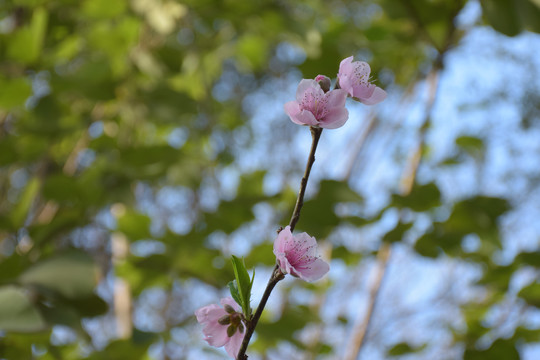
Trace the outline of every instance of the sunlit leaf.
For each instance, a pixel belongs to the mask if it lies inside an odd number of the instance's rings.
[[[85,253],[78,251],[70,251],[41,261],[31,267],[19,276],[19,280],[21,284],[41,287],[55,291],[69,299],[78,299],[87,297],[92,294],[97,283],[98,277],[98,271],[92,259]]]
[[[28,296],[28,292],[21,288],[13,286],[4,286],[0,288],[0,330],[9,331],[25,332],[42,330],[45,326],[45,322],[37,310],[30,301]]]

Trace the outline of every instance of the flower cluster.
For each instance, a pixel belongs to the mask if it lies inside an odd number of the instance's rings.
[[[277,282],[283,279],[286,274],[311,282],[322,278],[329,270],[329,264],[318,256],[316,239],[304,232],[296,235],[292,235],[291,225],[281,230],[274,242],[273,251],[276,257],[276,266],[257,312],[253,315],[250,305],[251,291],[254,275],[250,277],[242,260],[232,255],[235,278],[229,285],[232,297],[220,299],[221,305],[211,304],[198,309],[195,313],[198,322],[203,325],[204,340],[211,346],[220,347],[224,346],[228,354],[234,358],[246,359],[245,350],[270,293]],[[348,119],[349,113],[345,107],[347,96],[368,105],[376,104],[386,99],[386,92],[370,82],[370,67],[366,62],[354,61],[352,56],[341,61],[336,86],[331,90],[331,79],[323,75],[319,75],[314,79],[302,79],[296,93],[296,100],[288,102],[284,105],[285,112],[294,123],[311,127],[332,129],[342,127]],[[302,201],[307,179],[303,182],[298,201]],[[318,137],[313,137],[314,144],[311,155],[313,159]],[[313,160],[308,165],[309,170],[313,164]]]
[[[323,75],[318,75],[314,80],[306,79],[301,80],[296,93],[296,100],[288,102],[284,105],[285,112],[295,124],[331,129],[342,127],[348,119],[348,112],[345,106],[345,101],[348,96],[367,105],[374,105],[386,99],[386,92],[368,81],[371,70],[369,64],[359,61],[353,62],[352,56],[341,61],[337,78],[336,89],[330,90],[331,80]]]
[[[274,247],[273,251],[276,256],[276,261],[282,273],[291,275],[310,282],[320,279],[329,271],[329,265],[317,256],[317,243],[315,238],[303,233],[296,235],[292,234],[289,225],[278,234],[274,242]],[[234,358],[240,349],[243,339],[245,326],[240,307],[231,297],[220,300],[223,308],[215,304],[208,305],[198,309],[195,313],[198,322],[204,325],[203,333],[209,345],[217,347],[225,346],[227,353]]]

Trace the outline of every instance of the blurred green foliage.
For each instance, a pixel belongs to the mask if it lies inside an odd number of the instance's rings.
[[[210,241],[215,234],[230,235],[255,218],[254,207],[260,203],[272,207],[276,226],[285,224],[292,209],[296,189],[285,189],[277,195],[264,192],[265,169],[241,173],[236,196],[209,192],[209,184],[220,184],[219,170],[235,161],[238,131],[243,130],[256,142],[242,101],[271,78],[299,69],[305,77],[336,73],[340,59],[361,52],[369,53],[373,72],[390,71],[391,78],[381,78],[382,87],[392,84],[403,88],[423,78],[430,68],[440,66],[440,58],[465,35],[455,27],[455,18],[465,4],[465,0],[363,1],[315,1],[113,0],[6,0],[0,2],[0,359],[146,359],[150,345],[170,343],[172,330],[193,324],[192,313],[164,314],[164,325],[151,333],[130,323],[131,333],[117,337],[113,330],[106,342],[96,346],[95,333],[82,320],[105,321],[118,315],[115,288],[109,284],[119,279],[128,285],[128,297],[134,304],[148,289],[161,288],[167,293],[169,303],[174,305],[174,284],[192,281],[222,290],[234,276],[226,255]],[[449,205],[435,183],[416,185],[409,196],[393,195],[384,209],[371,218],[341,214],[335,209],[344,204],[362,205],[362,198],[345,181],[323,180],[316,195],[306,201],[298,228],[324,239],[340,226],[360,227],[378,222],[388,209],[429,215],[433,225],[415,242],[414,249],[425,257],[451,256],[482,265],[485,275],[479,285],[492,290],[481,311],[464,311],[467,333],[456,333],[456,340],[466,344],[465,359],[518,359],[515,340],[540,336],[539,331],[523,328],[511,339],[496,339],[488,349],[475,348],[476,341],[490,330],[481,326],[485,309],[497,303],[505,292],[512,273],[523,266],[538,267],[539,253],[521,253],[510,267],[502,267],[491,261],[495,250],[501,247],[498,220],[511,207],[506,200],[476,195]],[[263,352],[284,340],[303,350],[333,355],[337,350],[324,342],[314,350],[294,336],[307,325],[322,323],[317,313],[306,307],[286,303],[279,319],[262,318],[253,349]],[[528,1],[481,0],[485,20],[498,31],[513,37],[524,29],[539,31],[540,11],[536,2]],[[180,213],[189,224],[186,231],[174,231],[165,214],[154,208],[158,194],[166,187],[189,192],[182,200],[187,209]],[[252,245],[245,256],[247,267],[274,264],[269,233],[267,242]],[[333,257],[355,267],[363,258],[373,256],[341,245],[333,247]],[[533,282],[517,294],[528,306],[540,306],[539,284]],[[396,243],[411,231],[413,222],[400,222],[381,239]],[[301,50],[307,57],[298,63],[280,58],[276,53],[284,43]],[[456,143],[472,156],[481,152],[483,140],[463,136]],[[70,327],[77,336],[74,341],[52,341],[56,326]],[[126,250],[142,241],[151,241],[163,251],[140,253]],[[460,247],[464,238],[473,234],[480,239],[479,250],[467,253]],[[393,356],[424,350],[402,342],[388,351]],[[235,75],[222,91],[217,85],[231,72]],[[451,213],[446,219],[437,218],[436,212],[443,207]],[[206,206],[201,198],[212,196],[216,206]]]

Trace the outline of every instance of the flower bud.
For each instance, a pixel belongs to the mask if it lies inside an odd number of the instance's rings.
[[[329,91],[331,86],[331,79],[326,76],[322,75],[318,75],[315,79],[319,84],[321,88],[325,93]]]
[[[236,312],[234,308],[231,306],[227,304],[224,305],[224,309],[227,313],[232,314],[234,314]]]
[[[234,325],[230,325],[227,329],[227,336],[230,338],[234,335],[237,329],[238,328]]]
[[[219,324],[222,325],[227,325],[231,323],[231,316],[229,315],[223,315],[218,321]]]

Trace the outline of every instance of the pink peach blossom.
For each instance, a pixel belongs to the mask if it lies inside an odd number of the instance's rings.
[[[330,91],[325,93],[317,80],[303,79],[299,85],[296,94],[296,101],[287,102],[284,106],[285,111],[293,122],[300,125],[306,125],[330,129],[338,128],[344,125],[348,118],[348,112],[345,106],[347,91],[339,89]],[[318,78],[323,76],[319,74]]]
[[[211,304],[198,309],[195,313],[198,322],[204,325],[203,332],[205,336],[204,340],[210,345],[216,347],[220,347],[225,346],[225,349],[231,357],[236,358],[241,346],[244,336],[244,331],[245,327],[241,319],[241,307],[230,297],[220,299],[223,308],[215,304]]]
[[[283,273],[287,273],[300,278],[306,281],[314,281],[319,279],[329,271],[329,265],[317,256],[317,243],[315,237],[310,237],[307,233],[303,233],[293,236],[290,230],[290,226],[286,226],[279,234],[274,243],[274,249],[273,251],[276,256],[279,267]]]
[[[367,105],[373,105],[383,101],[386,97],[386,92],[382,89],[369,82],[369,78],[371,70],[368,63],[360,61],[353,62],[353,56],[351,56],[341,61],[338,76],[338,80],[340,88],[346,90],[349,95],[355,99]]]

